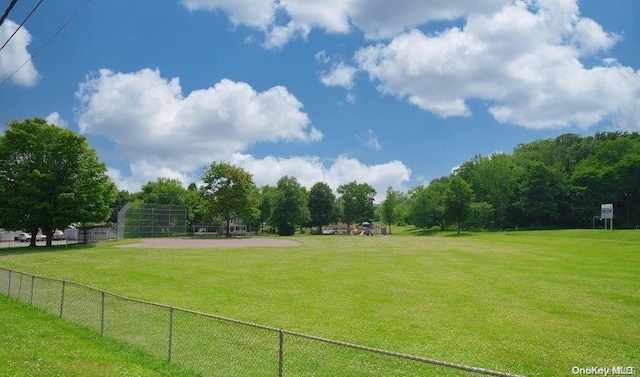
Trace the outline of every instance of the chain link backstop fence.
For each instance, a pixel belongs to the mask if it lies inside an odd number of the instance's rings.
[[[118,212],[117,229],[117,238],[120,240],[126,238],[147,238],[162,237],[187,236],[187,226],[188,210],[186,206],[176,205],[151,204],[134,202],[129,202]]]
[[[72,282],[36,276],[0,267],[0,292],[81,326],[92,329],[105,337],[127,342],[155,356],[199,372],[204,376],[430,376],[465,376],[474,373],[496,376],[516,376],[507,373],[407,355],[303,334],[222,317],[124,297]]]

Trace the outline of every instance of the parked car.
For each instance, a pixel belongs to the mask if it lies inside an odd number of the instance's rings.
[[[29,233],[23,232],[17,236],[17,240],[21,242],[30,242],[32,237],[33,236]],[[47,239],[46,235],[38,234],[36,234],[36,242],[45,241]]]
[[[16,240],[22,242],[29,242],[31,239],[31,234],[23,232],[17,236]]]
[[[66,238],[64,232],[60,230],[55,230],[52,237],[53,240],[65,240]]]

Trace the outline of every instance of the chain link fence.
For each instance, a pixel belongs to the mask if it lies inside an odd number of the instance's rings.
[[[186,206],[178,205],[173,205],[151,204],[136,202],[129,202],[118,212],[117,221],[117,239],[132,238],[143,238],[185,236],[187,235],[187,230],[188,210]]]
[[[0,292],[81,326],[89,328],[104,336],[129,343],[155,356],[191,369],[205,376],[387,376],[465,376],[476,374],[510,377],[514,374],[473,367],[376,349],[212,315],[124,297],[72,282],[36,276],[0,267]]]

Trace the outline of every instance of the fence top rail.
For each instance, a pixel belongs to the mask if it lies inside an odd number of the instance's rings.
[[[97,288],[74,282],[53,278],[36,275],[15,270],[0,266],[0,270],[8,271],[10,273],[16,273],[36,278],[59,282],[65,284],[70,284],[92,290],[124,300],[162,308],[172,311],[179,311],[191,314],[239,325],[246,326],[296,337],[335,345],[378,354],[419,362],[486,375],[501,377],[521,377],[523,376],[514,374],[449,362],[423,357],[410,355],[346,342],[305,334],[273,327],[202,312],[172,306],[138,299],[131,298],[102,290]]]
[[[14,270],[0,266],[0,270],[8,271],[10,273],[15,273],[33,277],[77,286],[102,293],[120,299],[152,306],[163,308],[170,310],[179,311],[187,313],[206,317],[227,322],[275,332],[281,331],[281,329],[264,325],[249,322],[212,314],[197,311],[149,301],[128,297],[83,284],[59,279],[41,276],[23,272],[23,271]]]
[[[501,377],[522,377],[522,376],[505,372],[496,371],[483,368],[475,367],[428,358],[410,355],[366,346],[340,341],[320,337],[286,330],[279,330],[284,334],[297,337],[326,343],[355,349],[388,356],[420,362],[472,372],[482,374]]]

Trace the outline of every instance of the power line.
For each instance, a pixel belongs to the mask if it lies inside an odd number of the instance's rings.
[[[37,9],[44,0],[40,0],[28,15],[22,22],[5,43],[0,47],[0,51],[2,50],[15,35],[22,27],[24,24],[31,16]]]
[[[0,19],[0,26],[1,26],[17,2],[17,0],[12,0],[5,12]]]
[[[91,0],[88,0],[62,25],[35,53],[34,53],[17,69],[10,75],[4,80],[0,84],[0,86],[4,85],[8,81],[27,64],[36,56],[40,53],[42,49],[48,45],[73,19],[86,7]],[[40,0],[40,4],[41,2],[44,0]]]

